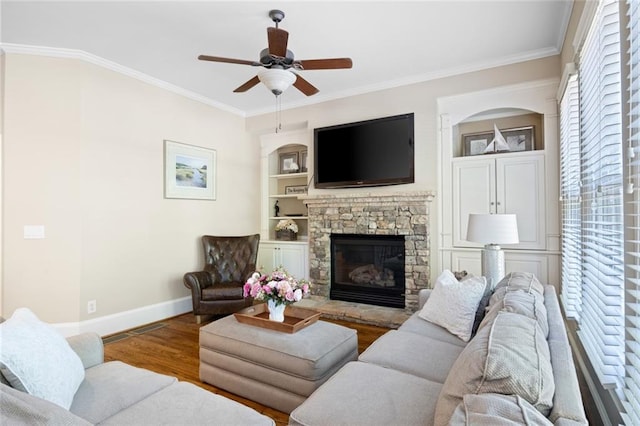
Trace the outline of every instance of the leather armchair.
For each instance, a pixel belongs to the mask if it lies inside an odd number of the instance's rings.
[[[243,286],[249,276],[256,271],[256,267],[259,239],[259,234],[244,236],[202,236],[205,263],[203,271],[191,272],[184,274],[184,285],[192,291],[193,312],[199,324],[202,320],[203,315],[220,315],[229,314],[249,306],[253,303],[252,298],[243,298]]]

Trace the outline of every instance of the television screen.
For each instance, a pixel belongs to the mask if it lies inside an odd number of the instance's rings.
[[[339,188],[361,186],[373,186],[414,183],[414,113],[359,122],[314,129],[314,154],[315,188]]]

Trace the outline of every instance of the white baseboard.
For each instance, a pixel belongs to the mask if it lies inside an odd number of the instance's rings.
[[[73,323],[64,323],[52,324],[58,331],[66,337],[85,332],[95,332],[102,336],[109,335],[175,316],[192,311],[192,301],[191,296],[186,297],[143,307],[131,310],[84,321]]]

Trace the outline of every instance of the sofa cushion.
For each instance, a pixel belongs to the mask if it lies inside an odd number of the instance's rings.
[[[519,395],[504,395],[491,393],[477,395],[475,394],[468,394],[463,397],[463,401],[457,406],[448,425],[483,426],[517,426],[521,425],[538,426],[552,426],[551,422]]]
[[[360,355],[359,360],[390,368],[440,383],[444,382],[454,362],[463,349],[463,347],[449,343],[436,340],[412,333],[393,330],[386,333],[374,342]]]
[[[85,379],[78,390],[69,411],[93,423],[98,423],[135,404],[152,394],[176,382],[176,378],[156,373],[145,369],[139,368],[117,361],[112,361],[87,369]]]
[[[0,422],[3,426],[18,425],[74,425],[78,426],[91,424],[58,405],[37,397],[15,389],[0,383]]]
[[[462,347],[466,346],[466,343],[458,337],[452,334],[444,328],[438,325],[432,323],[419,317],[419,312],[414,312],[398,329],[398,331],[407,332],[421,335],[432,339],[449,343]]]
[[[165,388],[134,405],[119,412],[102,422],[101,425],[187,425],[212,424],[233,426],[234,425],[260,425],[269,426],[274,425],[274,421],[251,408],[232,400],[205,390],[187,382],[178,382]]]
[[[289,425],[324,425],[341,426],[366,425],[370,426],[383,425],[427,425],[432,423],[436,401],[442,385],[425,379],[391,369],[363,362],[350,362],[343,367],[301,405],[290,414]]]
[[[549,332],[549,328],[546,308],[544,304],[544,298],[535,293],[530,293],[519,290],[517,291],[508,291],[502,299],[496,299],[493,304],[489,306],[488,310],[480,326],[483,327],[487,324],[493,321],[500,311],[505,311],[520,314],[536,320],[547,339]]]
[[[431,294],[419,314],[421,318],[443,327],[466,342],[470,339],[477,308],[486,288],[486,279],[482,277],[475,277],[461,281],[457,280],[451,271],[445,269],[438,278]]]
[[[522,315],[501,311],[491,325],[482,328],[462,352],[454,364],[444,384],[437,403],[435,421],[436,425],[444,425],[448,423],[455,409],[465,394],[497,393],[504,394],[517,394],[521,396],[546,416],[553,404],[553,398],[555,389],[548,345],[540,328],[535,320]]]
[[[79,357],[71,348],[64,337],[57,332],[53,327],[39,320],[35,314],[26,308],[18,308],[10,319],[0,324],[0,370],[12,387],[56,404],[66,409],[70,407],[77,390],[84,378],[85,372],[82,362]]]

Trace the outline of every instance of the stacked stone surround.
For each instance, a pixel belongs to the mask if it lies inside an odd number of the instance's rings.
[[[421,288],[429,288],[429,264],[430,250],[429,227],[429,204],[435,195],[431,192],[409,192],[388,194],[359,194],[307,196],[304,201],[308,208],[309,257],[310,277],[313,285],[311,294],[329,299],[331,281],[330,234],[387,235],[405,235],[405,311],[414,312],[418,307],[418,293]]]

